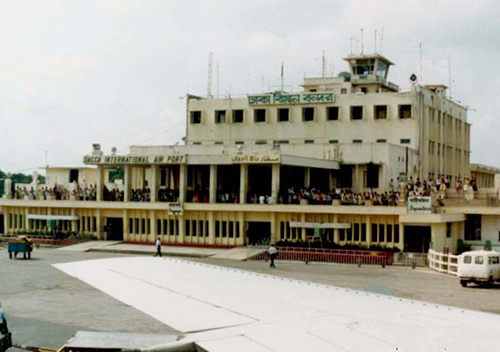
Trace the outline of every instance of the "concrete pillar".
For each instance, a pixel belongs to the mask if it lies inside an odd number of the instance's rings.
[[[77,220],[71,220],[71,230],[72,232],[76,232],[78,231],[77,226]],[[73,207],[73,209],[71,209],[71,216],[76,216],[76,211]]]
[[[334,228],[334,242],[337,244],[339,244],[340,240],[340,231],[337,227],[335,230]],[[334,214],[334,223],[338,223],[338,215],[336,214]]]
[[[4,197],[7,199],[11,199],[13,198],[12,189],[12,180],[9,176],[4,179]]]
[[[246,164],[241,164],[240,167],[240,193],[239,198],[240,204],[245,204],[248,190],[248,165]]]
[[[399,241],[398,246],[401,251],[404,251],[404,235],[405,237],[404,228],[404,224],[400,222],[399,225]]]
[[[97,173],[96,194],[97,201],[103,201],[103,196],[104,178],[104,173],[105,175],[104,166],[102,165],[98,165],[97,169]]]
[[[271,216],[271,230],[270,239],[271,243],[275,243],[278,241],[279,237],[277,229],[276,214],[274,212],[270,214]]]
[[[177,219],[178,219],[179,227],[178,232],[179,236],[177,236],[177,243],[184,243],[185,241],[185,234],[186,236],[185,229],[185,220],[184,216],[178,216]]]
[[[156,238],[159,237],[158,234],[157,223],[156,218],[156,214],[154,210],[151,210],[149,215],[150,227],[149,242],[154,243],[155,243]]]
[[[370,247],[372,243],[372,233],[371,218],[370,216],[366,216],[366,243],[368,247]]]
[[[311,168],[308,167],[304,168],[304,187],[308,188],[309,186],[310,188],[310,169]]]
[[[301,233],[302,241],[306,241],[307,237],[306,233],[305,228],[300,228]],[[305,222],[305,213],[302,213],[301,216],[301,222]],[[297,237],[299,237],[298,235]]]
[[[212,203],[216,203],[217,189],[217,165],[210,165],[210,176],[209,197],[209,202]]]
[[[179,202],[184,204],[185,200],[186,191],[187,177],[187,164],[181,164],[180,167],[179,178],[180,176],[179,185]]]
[[[7,208],[5,207],[3,208],[4,220],[4,232],[5,234],[9,234],[10,232],[10,214]]]
[[[107,240],[107,234],[105,234],[103,230],[104,224],[104,220],[101,215],[101,211],[102,210],[98,209],[96,211],[96,229],[93,230],[96,232],[96,235],[99,240]]]
[[[132,230],[129,227],[129,221],[126,208],[124,209],[122,213],[123,223],[123,241],[128,241],[129,239],[130,230]]]
[[[210,245],[214,245],[215,243],[215,215],[213,211],[210,211],[208,215],[209,227],[209,233],[208,244]]]
[[[243,212],[239,212],[238,216],[239,222],[239,230],[240,238],[237,239],[237,245],[242,245],[246,244],[246,235],[245,231],[244,214]]]
[[[278,197],[280,186],[280,164],[273,164],[272,167],[272,185],[271,190],[272,204],[278,204]]]
[[[130,201],[131,185],[132,178],[131,176],[132,170],[132,166],[128,165],[127,164],[124,168],[124,201],[126,202]]]
[[[31,230],[30,225],[30,223],[28,217],[29,213],[29,209],[28,206],[25,210],[24,215],[25,224],[24,228],[26,231],[30,231]]]
[[[158,165],[151,165],[150,174],[150,178],[151,186],[150,184],[151,196],[151,202],[157,202],[158,192],[158,186],[159,182],[158,177],[159,179],[158,170],[159,170]]]

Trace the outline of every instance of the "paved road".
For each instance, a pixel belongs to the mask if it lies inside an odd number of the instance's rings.
[[[78,330],[130,332],[167,334],[175,331],[152,318],[122,303],[78,280],[68,276],[50,265],[56,263],[122,256],[117,254],[68,252],[45,248],[34,251],[34,260],[9,260],[5,249],[0,249],[0,302],[7,313],[15,342],[54,348],[59,347]],[[477,288],[462,288],[455,277],[438,274],[426,269],[413,270],[409,268],[368,266],[316,264],[290,263],[277,262],[277,269],[270,269],[265,262],[241,262],[225,259],[191,259],[196,261],[226,266],[331,285],[393,295],[407,298],[480,310],[500,314],[500,285],[491,289]]]

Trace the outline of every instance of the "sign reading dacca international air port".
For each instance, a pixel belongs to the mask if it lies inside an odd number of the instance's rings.
[[[181,164],[186,162],[186,155],[156,155],[145,156],[135,155],[115,156],[117,155],[109,156],[94,156],[88,155],[84,157],[84,164],[94,164],[96,165],[103,164],[107,165],[142,164],[146,165],[151,164]]]
[[[322,103],[333,103],[335,99],[334,93],[309,93],[287,94],[278,93],[274,94],[270,94],[248,95],[248,101],[249,105],[257,105],[280,104],[299,104]]]
[[[407,203],[408,209],[408,213],[415,214],[431,214],[432,212],[432,198],[428,196],[414,196],[412,197],[408,197],[408,201]]]
[[[229,157],[231,162],[235,164],[257,164],[262,163],[260,164],[279,163],[281,160],[281,156],[278,154],[237,154]]]

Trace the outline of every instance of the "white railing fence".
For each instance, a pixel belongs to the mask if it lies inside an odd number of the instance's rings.
[[[439,272],[457,276],[458,274],[458,260],[459,256],[440,252],[432,251],[434,250],[429,250],[428,257],[427,256],[429,267],[432,269]]]
[[[416,266],[421,267],[428,267],[428,254],[426,253],[399,252],[394,253],[394,254],[394,265],[400,265],[410,267]]]

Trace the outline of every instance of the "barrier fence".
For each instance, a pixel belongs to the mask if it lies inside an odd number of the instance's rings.
[[[458,276],[458,260],[459,256],[445,253],[437,252],[430,249],[428,255],[428,260],[429,268],[439,272],[448,274]]]
[[[330,263],[353,264],[382,265],[389,265],[393,264],[393,252],[366,251],[321,249],[296,248],[286,247],[277,247],[277,260],[289,261],[314,262]],[[247,246],[247,260],[266,261],[269,259],[268,250],[269,246]]]
[[[394,265],[398,265],[411,267],[415,266],[424,267],[428,266],[428,253],[420,253],[402,252],[394,253]]]

